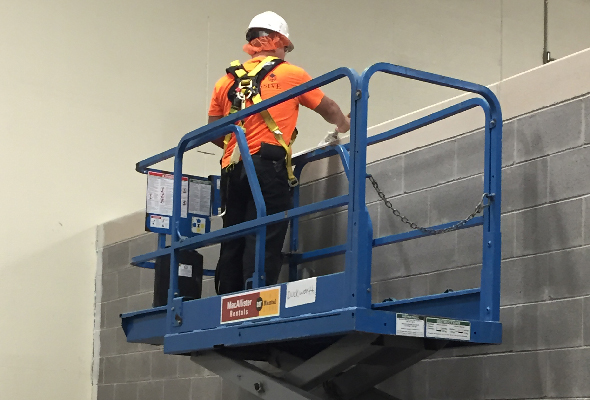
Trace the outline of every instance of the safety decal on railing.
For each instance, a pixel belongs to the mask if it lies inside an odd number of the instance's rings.
[[[249,320],[280,315],[280,286],[268,289],[252,291],[235,295],[230,295],[221,297],[221,310],[220,323],[226,323]]]

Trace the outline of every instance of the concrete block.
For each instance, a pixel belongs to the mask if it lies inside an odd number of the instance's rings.
[[[583,341],[582,335],[583,329],[582,315],[583,303],[582,299],[571,300],[523,305],[515,308],[514,351],[548,349],[581,346]]]
[[[299,186],[299,202],[300,206],[306,205],[310,204],[314,202],[314,197],[313,191],[314,193],[314,188],[313,183],[307,183]]]
[[[313,202],[317,202],[331,198],[347,194],[349,186],[348,179],[344,173],[340,173],[338,174],[329,176],[324,179],[319,180],[313,183],[313,188],[314,198]]]
[[[529,160],[538,157],[581,145],[583,140],[582,135],[582,104],[581,100],[575,100],[561,105],[541,110],[537,112],[518,119],[516,135],[516,152],[515,161],[518,162]]]
[[[538,263],[538,256],[534,257],[529,257],[513,259],[502,262],[501,281],[501,305],[507,305],[520,304],[524,303],[541,301],[547,299],[547,291],[548,279],[546,266]]]
[[[348,211],[346,210],[332,215],[331,219],[333,234],[333,243],[336,245],[345,244],[347,240],[348,228]],[[371,221],[373,225],[373,237],[377,237],[379,229],[379,216],[380,204],[378,203],[368,204],[367,207]]]
[[[115,385],[111,384],[109,385],[103,384],[99,384],[97,390],[97,400],[114,400],[114,389]]]
[[[151,376],[151,366],[152,352],[143,352],[139,353],[135,353],[126,355],[125,363],[126,365],[126,378],[127,382],[132,382],[149,380]]]
[[[165,379],[174,378],[178,377],[178,360],[179,356],[173,355],[164,354],[162,350],[161,349],[151,352],[152,362],[151,369],[151,373],[152,379]]]
[[[588,177],[590,170],[590,147],[583,147],[574,149],[561,153],[553,155],[549,157],[549,200],[554,201],[582,195],[586,195],[590,193],[590,181]]]
[[[585,297],[587,298],[584,298],[583,320],[584,326],[584,346],[590,346],[590,297]]]
[[[514,164],[515,152],[515,138],[517,126],[517,120],[511,120],[513,121],[505,122],[503,124],[502,152],[502,165],[506,166]]]
[[[412,298],[429,294],[428,287],[428,275],[421,275],[404,278],[400,278],[384,281],[372,283],[372,290],[373,302],[382,302],[386,299],[391,298],[398,300]]]
[[[195,378],[191,380],[191,400],[222,400],[222,378],[215,376],[209,377],[201,377]]]
[[[202,294],[202,298],[210,297],[215,296],[217,295],[215,289],[215,283],[213,278],[208,278],[203,280]]]
[[[164,399],[185,400],[191,400],[191,379],[175,379],[173,380],[168,380],[164,381]]]
[[[401,214],[420,226],[428,226],[428,195],[424,192],[418,192],[410,194],[393,197],[388,199],[394,208],[399,210]],[[379,209],[377,218],[379,222],[378,229],[378,237],[407,232],[413,230],[410,226],[404,223],[387,208],[383,202],[379,202],[378,209]]]
[[[482,258],[483,232],[481,226],[460,230],[455,233],[457,238],[456,251],[457,266],[465,266],[477,264],[482,264]],[[446,233],[450,235],[451,233]]]
[[[141,272],[140,268],[134,267],[122,270],[118,272],[118,279],[117,283],[118,289],[118,297],[120,298],[135,295],[140,293],[140,276]]]
[[[100,331],[100,357],[112,356],[117,354],[117,331],[121,328],[111,328],[109,329],[104,329]]]
[[[476,288],[480,287],[481,279],[481,266],[479,265],[444,271],[442,271],[427,275],[428,281],[428,294],[434,294],[443,293],[445,290],[450,289],[454,291],[466,289]]]
[[[138,400],[164,400],[164,381],[147,381],[143,382],[138,382]]]
[[[584,143],[590,143],[590,97],[585,97],[582,102],[583,103],[584,119],[584,137],[585,135]]]
[[[514,214],[509,214],[501,217],[502,248],[502,259],[514,257],[515,251],[515,219]]]
[[[485,136],[483,129],[456,139],[456,148],[457,166],[456,174],[458,178],[484,173]],[[514,164],[515,138],[516,121],[504,122],[503,126],[502,149],[502,165],[506,166]]]
[[[583,243],[582,236],[582,198],[548,205],[526,210],[515,215],[515,252],[517,256],[567,248],[581,245]]]
[[[130,258],[148,253],[156,250],[157,246],[158,234],[150,232],[139,236],[129,240],[129,248]]]
[[[114,300],[118,298],[118,273],[108,273],[102,275],[101,280],[102,278],[102,296],[101,301],[105,302]]]
[[[128,240],[123,242],[117,243],[107,247],[103,248],[103,274],[106,274],[110,272],[115,272],[120,270],[129,266],[130,258],[129,244]]]
[[[480,202],[483,192],[483,176],[479,175],[459,181],[454,182],[428,190],[429,204],[430,209],[429,214],[429,224],[432,226],[448,222],[462,220],[474,211],[476,205]]]
[[[140,268],[140,292],[144,293],[145,292],[150,292],[154,290],[154,283],[155,271],[154,269]]]
[[[180,378],[190,378],[210,376],[213,374],[206,369],[195,362],[191,361],[190,357],[186,356],[180,356],[178,362],[179,360],[178,370]]]
[[[301,221],[299,225],[299,247],[300,251],[308,251],[315,250],[335,245],[334,236],[334,216],[332,215]]]
[[[107,384],[122,383],[126,382],[126,378],[125,374],[126,370],[125,365],[125,360],[124,356],[118,355],[116,356],[105,357],[104,362],[104,383]]]
[[[313,199],[312,203],[318,202],[335,197],[348,194],[349,186],[348,178],[343,172],[334,175],[330,175],[323,179],[317,180],[310,184],[313,186]],[[329,209],[305,216],[300,219],[301,221],[320,217],[344,210],[344,206]]]
[[[515,307],[505,307],[500,309],[500,321],[502,324],[502,343],[498,345],[486,345],[468,346],[456,347],[452,349],[454,356],[465,356],[480,355],[509,352],[513,351],[515,318]]]
[[[502,212],[507,212],[543,204],[547,202],[548,163],[548,157],[535,160],[503,169],[502,180]]]
[[[112,328],[121,326],[120,314],[128,311],[127,306],[127,299],[118,299],[118,300],[106,302],[101,304],[101,310],[105,311],[104,316],[105,314],[104,323],[104,328]]]
[[[151,345],[144,344],[140,343],[131,343],[127,341],[125,334],[119,323],[119,327],[115,328],[116,342],[116,354],[124,354],[133,353],[137,352],[142,351],[151,347]]]
[[[590,197],[584,197],[583,200],[584,231],[583,233],[584,235],[584,244],[590,244]]]
[[[216,244],[216,245],[208,246],[203,248],[199,248],[198,251],[203,257],[204,269],[212,269],[210,270],[216,269],[217,264],[219,257],[221,244]]]
[[[430,146],[404,155],[404,192],[410,192],[434,186],[451,180],[455,178],[455,141],[449,141]]]
[[[443,399],[466,400],[481,399],[484,385],[483,378],[483,358],[479,357],[475,358],[460,358],[439,360],[435,359],[428,362],[429,379],[428,390],[428,398]]]
[[[455,235],[451,233],[434,236],[430,236],[422,238],[375,248],[373,250],[373,265],[372,276],[374,281],[381,281],[404,276],[422,274],[456,267]]]
[[[590,295],[590,268],[588,268],[588,262],[590,255],[590,247],[575,249],[551,253],[537,257],[539,263],[543,263],[547,271],[548,281],[548,295],[550,299],[554,299]]]
[[[114,398],[116,400],[138,400],[138,383],[126,383],[124,384],[119,384],[115,385]]]
[[[547,380],[547,391],[546,395],[549,397],[587,397],[590,392],[590,379],[588,379],[588,371],[590,371],[590,348],[578,348],[574,349],[566,349],[548,352],[548,356],[549,368]]]
[[[546,379],[548,366],[547,359],[547,352],[529,352],[525,353],[504,354],[485,357],[483,362],[484,368],[484,394],[486,399],[508,399],[545,397],[547,385]]]
[[[135,311],[147,309],[152,307],[153,301],[153,292],[148,292],[146,293],[142,293],[138,295],[131,296],[127,298],[128,304],[127,309],[131,311]]]
[[[345,267],[345,255],[339,255],[319,260],[308,263],[303,264],[303,268],[302,273],[305,277],[322,276],[330,274],[344,271]]]
[[[457,266],[464,266],[482,263],[483,229],[481,226],[457,231]],[[510,258],[514,256],[514,214],[509,214],[501,216],[502,248],[502,259]]]
[[[483,173],[484,169],[485,139],[484,131],[483,129],[455,139],[456,141],[456,173],[457,177],[466,177]]]
[[[97,382],[100,386],[100,384],[104,384],[104,361],[105,359],[101,357],[99,360],[98,382]]]
[[[424,399],[428,398],[429,378],[429,371],[428,367],[429,361],[421,361],[380,384],[376,387],[391,395],[401,399]]]
[[[106,311],[102,303],[100,303],[100,310],[101,314],[100,318],[100,329],[105,329],[106,327]],[[98,307],[98,304],[96,304],[96,307]]]
[[[404,158],[403,154],[398,156],[378,161],[367,166],[367,173],[371,174],[378,184],[380,189],[385,195],[388,198],[403,193],[403,178]],[[366,202],[370,203],[380,200],[371,182],[367,178],[366,183]]]

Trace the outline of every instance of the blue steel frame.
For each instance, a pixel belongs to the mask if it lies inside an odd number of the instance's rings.
[[[183,156],[185,152],[231,132],[236,135],[257,210],[257,219],[188,239],[173,233],[171,246],[134,258],[135,263],[144,262],[165,254],[171,254],[170,287],[167,306],[123,315],[123,325],[129,341],[158,342],[164,338],[165,352],[176,353],[211,348],[215,345],[236,345],[342,333],[357,330],[395,335],[395,311],[468,320],[479,334],[470,341],[484,343],[498,343],[501,339],[501,326],[499,322],[501,237],[500,228],[502,119],[499,101],[487,87],[455,79],[385,63],[378,63],[365,70],[360,77],[353,69],[340,68],[241,111],[186,134],[176,147],[138,163],[136,169],[142,173],[151,165],[174,156],[174,200],[172,226],[177,226],[180,216],[180,197]],[[372,247],[389,244],[426,236],[422,231],[413,231],[374,239],[370,217],[365,203],[366,147],[412,131],[476,107],[482,107],[485,120],[484,192],[490,194],[483,215],[470,221],[462,229],[483,225],[483,256],[480,288],[376,304],[371,303],[371,263]],[[349,194],[299,207],[299,187],[295,188],[293,209],[286,212],[267,216],[265,207],[243,130],[234,123],[258,112],[344,77],[351,82],[351,127],[350,144],[325,147],[300,155],[293,160],[297,178],[307,163],[338,154],[342,161],[349,183]],[[193,249],[248,234],[256,234],[256,266],[252,284],[254,289],[264,286],[264,248],[266,225],[283,220],[291,221],[291,243],[290,280],[297,279],[297,264],[345,253],[345,272],[318,278],[318,301],[310,305],[287,309],[282,304],[280,317],[232,324],[220,325],[218,318],[220,310],[220,296],[184,302],[178,295],[178,269],[177,254],[180,249]],[[478,94],[482,97],[470,99],[404,125],[367,138],[367,122],[370,79],[377,71]],[[301,216],[344,205],[348,206],[347,244],[298,254],[298,220]],[[432,227],[438,229],[452,225],[457,221]]]

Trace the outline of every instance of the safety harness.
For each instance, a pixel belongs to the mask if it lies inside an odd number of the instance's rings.
[[[263,100],[260,93],[260,84],[266,75],[283,62],[283,60],[272,56],[268,56],[251,71],[247,72],[243,66],[238,60],[232,62],[226,72],[230,74],[234,77],[234,83],[228,92],[228,98],[232,104],[229,114],[235,113],[247,107],[246,102],[249,98],[254,105],[259,103]],[[286,153],[285,157],[288,176],[288,182],[291,187],[298,186],[298,179],[293,175],[291,160],[291,147],[297,135],[297,129],[295,129],[288,145],[284,140],[283,135],[276,122],[268,111],[263,109],[260,113],[268,128],[273,133],[275,138],[284,149]],[[240,158],[240,151],[236,143],[230,158],[230,167],[238,163]],[[231,138],[231,133],[224,137],[224,153]],[[238,125],[244,129],[244,121],[239,121]]]

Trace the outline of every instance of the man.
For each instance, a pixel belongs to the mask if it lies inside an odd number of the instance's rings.
[[[283,61],[287,52],[292,51],[294,47],[289,38],[288,27],[284,19],[275,13],[268,11],[253,17],[246,35],[247,43],[243,48],[252,58],[242,65],[233,62],[226,75],[216,83],[209,110],[209,124],[244,107],[268,98],[311,80],[310,76],[302,69]],[[266,206],[267,216],[290,209],[292,203],[290,185],[296,184],[292,174],[290,160],[290,146],[295,128],[300,104],[317,112],[328,122],[336,125],[336,133],[346,133],[350,127],[350,119],[344,115],[338,105],[318,88],[300,96],[270,108],[267,115],[263,113],[252,115],[242,122],[249,148]],[[226,227],[257,218],[253,199],[234,135],[213,141],[220,147],[225,148],[221,163],[221,194],[225,209],[223,220]],[[247,280],[252,277],[255,267],[255,236],[251,235],[222,243],[215,280],[217,294],[223,294],[243,290]],[[282,264],[281,253],[288,226],[288,221],[267,226],[265,257],[265,275],[267,285],[276,284]],[[259,70],[264,66],[266,70],[260,84],[258,101],[247,91],[249,82],[242,74]]]

